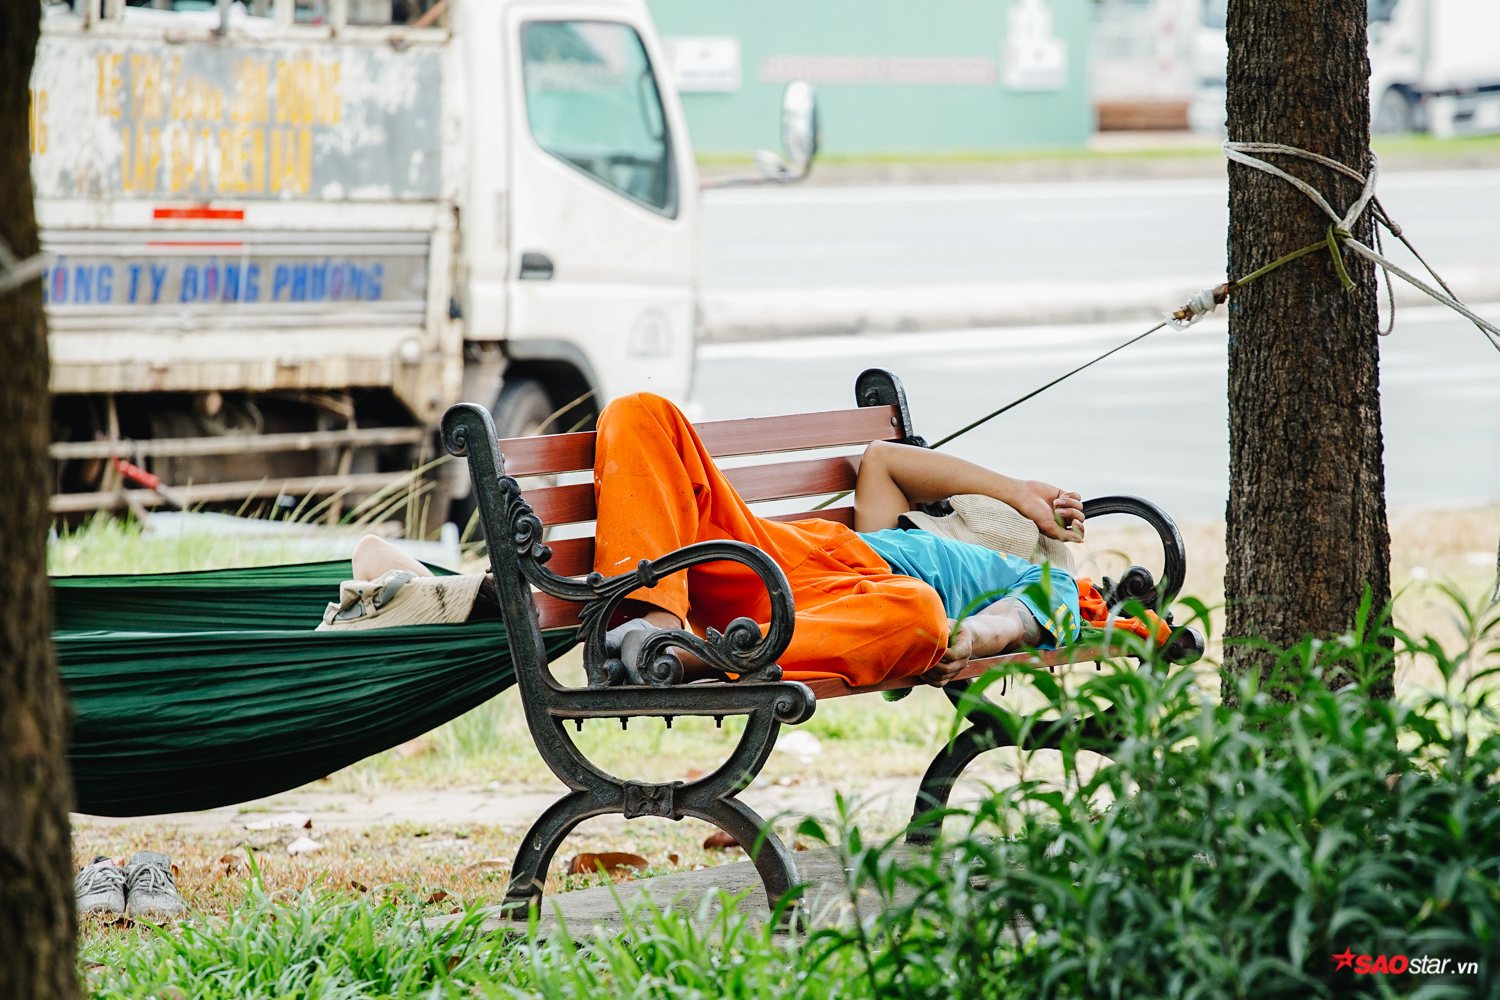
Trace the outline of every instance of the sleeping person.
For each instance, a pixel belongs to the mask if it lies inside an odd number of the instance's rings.
[[[928,449],[885,442],[870,443],[861,458],[855,493],[854,530],[829,520],[772,521],[756,516],[723,476],[682,411],[663,398],[643,393],[616,399],[599,417],[594,468],[597,519],[594,570],[608,576],[634,571],[641,558],[654,559],[694,542],[728,538],[755,545],[780,565],[791,587],[796,613],[794,636],[779,660],[787,679],[842,677],[855,687],[913,675],[933,685],[949,682],[971,659],[1072,641],[1079,627],[1079,591],[1063,541],[1081,539],[1084,519],[1080,495],[1038,481],[1022,481]],[[390,543],[372,535],[361,540],[353,555],[353,576],[327,611],[322,629],[367,628],[500,617],[494,582],[487,574],[440,577]],[[739,616],[767,624],[771,607],[761,579],[747,566],[721,560],[664,577],[654,588],[636,590],[622,605],[627,618],[606,637],[608,652],[629,662],[651,631],[665,628],[720,629]],[[916,504],[950,498],[954,514],[935,518],[915,511]],[[692,654],[674,650],[694,677]]]

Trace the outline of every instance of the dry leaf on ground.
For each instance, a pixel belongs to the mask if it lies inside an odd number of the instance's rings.
[[[602,867],[606,875],[613,875],[629,867],[641,872],[649,867],[649,861],[638,855],[621,852],[605,852],[603,853],[581,853],[570,860],[568,867],[568,874],[594,874]]]
[[[722,850],[740,846],[734,837],[723,831],[715,831],[706,838],[703,843],[704,849],[713,850]]]

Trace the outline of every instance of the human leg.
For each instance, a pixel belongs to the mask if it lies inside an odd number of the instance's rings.
[[[641,559],[654,559],[694,542],[732,538],[758,547],[789,572],[806,560],[819,540],[792,526],[762,520],[753,513],[722,474],[685,416],[670,401],[644,392],[614,400],[599,417],[594,474],[597,516],[594,569],[607,576],[633,571]],[[653,588],[637,590],[630,595],[639,615],[661,609],[683,622],[688,616],[688,570],[664,578]],[[735,581],[746,596],[760,586],[754,572],[738,564],[720,562],[691,572],[694,579],[709,577]]]
[[[894,574],[860,577],[839,574],[828,577],[803,579],[797,589],[796,626],[792,641],[779,660],[790,679],[830,676],[844,677],[852,686],[872,685],[891,678],[924,674],[937,663],[948,643],[948,623],[939,596],[932,588],[918,580]]]
[[[1023,646],[1035,648],[1045,642],[1053,642],[1052,636],[1040,623],[1027,605],[1015,597],[1005,597],[960,622],[949,622],[951,640],[937,663],[922,675],[925,682],[940,686],[949,682],[965,667],[970,659],[1002,655]]]
[[[374,580],[387,572],[397,569],[407,570],[428,578],[435,575],[426,566],[389,542],[373,534],[366,534],[356,545],[351,558],[353,579],[367,581]]]
[[[601,415],[596,443],[595,488],[598,517],[594,569],[609,576],[633,570],[641,558],[655,558],[693,542],[715,539],[743,540],[769,554],[787,574],[797,611],[795,636],[780,662],[789,673],[844,676],[855,684],[875,683],[888,676],[921,673],[933,664],[946,643],[945,617],[938,594],[921,581],[893,574],[883,560],[851,531],[831,522],[813,521],[799,525],[765,521],[754,515],[717,468],[686,418],[670,403],[647,393],[615,400]],[[725,628],[730,620],[744,616],[765,625],[771,613],[763,584],[751,570],[736,563],[719,561],[666,577],[655,588],[633,591],[630,613],[660,627],[677,627],[691,615],[695,628]]]

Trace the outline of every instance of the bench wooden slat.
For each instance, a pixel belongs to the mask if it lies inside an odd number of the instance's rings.
[[[592,482],[540,488],[524,491],[524,496],[544,525],[551,526],[594,520],[596,516],[593,487]]]
[[[553,572],[563,576],[581,576],[592,572],[595,543],[594,537],[576,538],[553,540],[546,543],[553,551],[553,556],[546,566]]]
[[[538,613],[539,625],[542,629],[579,626],[580,622],[579,614],[583,605],[563,600],[533,589],[532,599]]]
[[[592,469],[594,462],[596,433],[592,431],[573,433],[504,439],[496,443],[504,458],[505,474],[513,477],[547,475],[562,472]]]
[[[838,456],[828,458],[747,466],[723,470],[726,477],[739,495],[748,502],[786,499],[852,490],[857,479],[859,456]]]
[[[706,422],[694,425],[709,452],[717,458],[865,444],[877,440],[894,440],[898,435],[894,425],[895,409],[892,405],[841,410]],[[517,477],[543,475],[592,469],[594,463],[595,432],[504,439],[498,442],[508,475]]]
[[[802,512],[769,516],[767,520],[787,522],[818,519],[832,521],[853,529],[854,525],[854,508],[850,506],[842,506]]]
[[[693,425],[712,456],[719,457],[775,453],[807,449],[865,444],[877,440],[895,440],[898,436],[893,405],[707,422]]]
[[[726,477],[743,499],[750,503],[831,493],[853,488],[857,474],[858,459],[850,455],[827,458],[751,466],[723,470]],[[532,489],[523,494],[545,525],[557,525],[593,520],[596,516],[593,483],[580,483]]]

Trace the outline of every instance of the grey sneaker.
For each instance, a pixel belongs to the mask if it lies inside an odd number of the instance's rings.
[[[133,916],[149,913],[161,916],[175,916],[186,911],[186,905],[177,892],[169,858],[157,852],[141,851],[132,856],[125,869],[125,888],[129,915]]]
[[[123,913],[126,905],[125,891],[126,873],[124,869],[116,865],[108,858],[100,856],[82,869],[75,877],[75,896],[78,913],[96,912]]]

